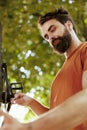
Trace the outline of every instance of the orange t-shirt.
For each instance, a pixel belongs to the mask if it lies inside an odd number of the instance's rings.
[[[62,103],[68,98],[81,90],[82,90],[82,74],[84,70],[87,70],[87,42],[83,43],[79,46],[79,47],[75,49],[72,53],[66,60],[62,67],[62,68],[58,73],[52,84],[51,93],[50,103],[50,107],[51,109],[57,106]],[[74,129],[72,130],[85,130],[85,128],[83,128],[83,124],[80,125]]]

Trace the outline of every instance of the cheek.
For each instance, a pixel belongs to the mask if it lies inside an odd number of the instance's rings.
[[[59,28],[59,29],[55,31],[54,35],[58,37],[63,36],[64,32],[64,28],[60,27],[62,28]]]
[[[61,28],[60,33],[62,36],[64,34],[65,30],[65,28]]]

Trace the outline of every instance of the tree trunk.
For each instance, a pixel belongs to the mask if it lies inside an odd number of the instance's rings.
[[[1,107],[2,94],[2,68],[1,70],[2,62],[2,26],[0,22],[0,105]]]

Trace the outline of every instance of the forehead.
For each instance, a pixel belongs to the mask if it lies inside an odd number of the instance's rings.
[[[47,21],[42,25],[39,25],[39,27],[40,31],[43,37],[45,33],[46,34],[48,30],[50,27],[50,26],[54,25],[57,26],[61,26],[62,24],[58,21],[56,19],[52,19]]]

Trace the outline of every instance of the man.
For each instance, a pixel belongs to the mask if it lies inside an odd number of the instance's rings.
[[[2,127],[0,130],[87,130],[87,122],[86,124],[87,116],[87,42],[81,42],[77,36],[73,21],[72,20],[69,16],[67,11],[63,9],[59,9],[55,11],[48,13],[40,18],[38,26],[40,30],[41,34],[51,45],[57,52],[62,54],[63,53],[65,54],[66,58],[65,62],[62,68],[57,74],[52,84],[51,93],[50,103],[50,107],[49,109],[45,107],[39,103],[35,100],[23,94],[17,94],[13,100],[12,99],[12,103],[17,103],[22,105],[26,105],[31,107],[33,111],[35,111],[38,115],[43,114],[36,120],[34,121],[26,124],[22,124],[17,121],[11,117],[6,113],[0,111],[0,115],[4,115],[5,119]]]

